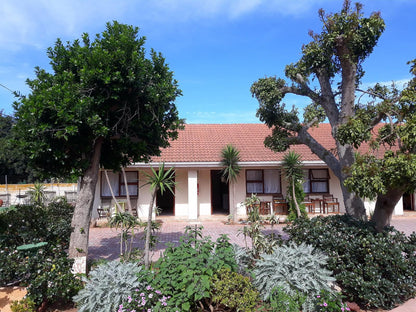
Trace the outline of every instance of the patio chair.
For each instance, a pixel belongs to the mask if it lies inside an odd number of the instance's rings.
[[[284,197],[280,195],[276,196],[273,196],[273,212],[276,214],[288,214],[288,204]]]
[[[304,204],[309,214],[310,213],[315,213],[315,203],[312,202],[312,201],[308,195],[306,195],[303,202],[301,203]]]
[[[329,194],[328,195],[324,195],[323,197],[324,213],[339,213],[340,211],[340,209],[338,199],[333,197],[333,195]]]

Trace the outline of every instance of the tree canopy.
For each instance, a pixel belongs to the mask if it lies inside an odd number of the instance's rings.
[[[319,10],[319,16],[322,23],[322,29],[320,33],[310,33],[312,41],[302,47],[302,56],[298,62],[286,66],[285,71],[286,79],[271,77],[262,78],[255,82],[251,88],[252,95],[260,102],[257,114],[260,120],[272,129],[272,135],[265,139],[265,144],[273,150],[282,152],[295,144],[305,144],[319,157],[327,164],[340,181],[346,212],[357,217],[365,217],[365,211],[362,199],[352,193],[344,186],[344,182],[348,175],[343,169],[351,166],[355,160],[354,153],[354,147],[350,144],[344,144],[339,141],[336,135],[339,127],[348,122],[349,118],[356,113],[356,92],[364,73],[362,66],[363,62],[372,52],[379,38],[384,30],[385,24],[379,13],[373,13],[369,17],[365,17],[362,12],[362,5],[358,3],[352,6],[349,0],[345,0],[341,12],[327,15],[323,9]],[[309,134],[308,129],[317,126],[327,119],[331,126],[331,134],[336,142],[336,152],[328,151]],[[306,97],[310,100],[310,104],[306,108],[302,118],[297,108],[288,109],[282,101],[287,94],[293,94]]]
[[[161,54],[154,51],[146,52],[144,46],[146,38],[137,36],[139,28],[114,22],[106,24],[106,30],[92,38],[85,32],[80,40],[64,43],[59,39],[48,51],[52,72],[36,67],[36,79],[26,81],[32,92],[14,104],[17,119],[16,130],[20,137],[22,146],[30,156],[31,163],[45,174],[60,177],[74,175],[81,178],[80,188],[72,225],[75,229],[72,233],[69,254],[73,257],[86,257],[88,246],[88,232],[99,169],[100,166],[116,170],[132,162],[147,161],[151,156],[160,154],[160,148],[168,146],[169,140],[176,138],[178,129],[182,126],[174,101],[181,93],[176,80]]]
[[[90,156],[93,149],[93,142],[99,138],[103,139],[100,164],[109,169],[117,169],[131,162],[148,160],[150,156],[158,154],[160,147],[168,146],[168,139],[177,136],[176,130],[180,124],[174,101],[181,93],[171,71],[160,53],[150,50],[150,58],[146,58],[145,37],[138,38],[138,28],[113,22],[107,24],[107,29],[92,40],[88,34],[83,34],[82,39],[64,44],[59,38],[48,51],[52,72],[36,67],[36,79],[26,81],[32,92],[14,104],[16,115],[18,132],[25,150],[30,154],[32,163],[46,174],[54,176],[82,175],[90,163]]]

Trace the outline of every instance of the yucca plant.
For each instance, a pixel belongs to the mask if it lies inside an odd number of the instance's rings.
[[[241,170],[241,168],[238,163],[240,161],[240,157],[238,149],[233,146],[229,144],[221,151],[221,165],[224,167],[221,171],[221,180],[229,185],[232,185],[233,194],[232,199],[233,197],[233,201],[231,204],[231,213],[233,217],[233,221],[236,222],[237,220],[237,213],[236,208],[234,202],[234,192],[235,194],[234,186],[235,182],[236,182]]]
[[[83,282],[85,282],[85,288],[80,291],[73,299],[78,307],[78,312],[94,312],[98,311],[103,312],[116,312],[120,305],[134,290],[145,286],[138,278],[139,273],[142,272],[142,268],[133,263],[113,261],[100,265],[90,272],[89,278],[83,277]]]

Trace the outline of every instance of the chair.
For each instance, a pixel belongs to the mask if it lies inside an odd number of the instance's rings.
[[[275,213],[280,214],[278,213],[284,214],[288,214],[288,204],[284,198],[280,195],[278,196],[274,196],[273,199],[273,213]]]
[[[269,215],[270,213],[270,202],[265,201],[261,201],[263,202],[260,202],[260,212],[259,210],[260,215]]]
[[[307,209],[309,214],[310,213],[315,213],[315,203],[313,203],[311,199],[310,199],[308,195],[306,195],[303,202],[302,203]]]
[[[329,194],[327,195],[323,195],[324,213],[339,213],[340,211],[340,209],[338,199],[333,197],[333,195]]]

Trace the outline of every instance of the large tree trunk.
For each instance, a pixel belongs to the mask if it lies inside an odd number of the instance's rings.
[[[151,201],[149,205],[148,217],[147,224],[146,232],[145,249],[145,268],[148,269],[150,265],[150,246],[151,228],[152,222],[153,208],[156,196],[158,190],[156,187],[152,195]]]
[[[340,165],[341,170],[338,172],[337,177],[339,178],[341,189],[343,196],[343,200],[345,209],[347,214],[359,219],[365,220],[367,219],[366,212],[363,199],[352,193],[344,186],[344,181],[348,176],[344,169],[351,167],[355,160],[354,150],[352,146],[348,145],[343,145],[337,144],[337,147]]]
[[[383,231],[384,227],[389,226],[394,209],[396,205],[403,195],[404,191],[400,189],[391,189],[385,194],[379,194],[377,197],[374,213],[371,220],[376,223],[376,228],[379,232]]]
[[[89,168],[85,171],[84,175],[81,179],[77,202],[76,203],[72,220],[71,225],[73,229],[70,239],[69,252],[69,257],[76,259],[74,266],[74,271],[76,272],[80,271],[85,273],[86,267],[86,261],[88,253],[88,243],[90,222],[94,200],[96,185],[98,178],[99,167],[102,144],[103,140],[100,138],[96,140],[94,145]]]

